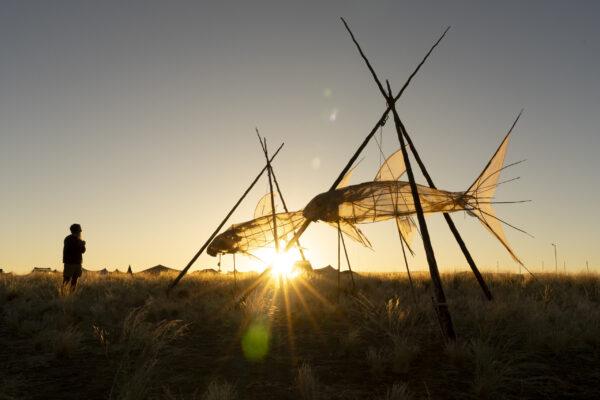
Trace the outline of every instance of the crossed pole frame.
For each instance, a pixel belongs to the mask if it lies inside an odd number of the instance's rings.
[[[416,75],[434,50],[439,44],[445,36],[448,30],[448,28],[430,48],[423,58],[407,79],[399,92],[388,101],[388,106],[376,123],[347,163],[331,186],[329,192],[334,191],[356,161],[364,149],[380,127],[387,119],[392,108],[399,99],[410,84],[412,80]],[[267,279],[267,277],[272,268],[271,264],[257,277],[238,299],[236,303],[240,302],[258,286]],[[286,245],[283,252],[289,251],[298,241],[301,236],[308,227],[312,221],[306,220],[296,232],[294,236]]]
[[[268,158],[268,163],[259,173],[250,185],[225,217],[203,245],[169,286],[167,290],[167,295],[174,288],[208,246],[217,235],[221,229],[247,195],[255,185],[282,148],[283,148],[284,144],[283,142],[277,149],[271,158]]]

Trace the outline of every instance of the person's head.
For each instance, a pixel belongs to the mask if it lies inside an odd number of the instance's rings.
[[[82,231],[82,229],[80,225],[78,224],[73,224],[70,226],[70,230],[72,234],[76,236],[80,236]]]

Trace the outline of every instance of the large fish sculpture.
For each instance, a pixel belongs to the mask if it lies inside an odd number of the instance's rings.
[[[380,221],[396,218],[399,225],[404,224],[404,235],[413,230],[414,224],[408,217],[417,214],[409,182],[392,180],[377,180],[349,186],[322,193],[313,198],[303,210],[303,216],[309,221],[323,221],[327,223],[342,222],[350,225]],[[503,244],[515,261],[522,265],[522,263],[512,250],[506,239],[499,221],[495,216],[492,207],[492,197],[497,186],[502,168],[510,134],[509,132],[490,161],[472,185],[465,192],[453,192],[435,189],[417,184],[418,195],[425,215],[463,211],[478,218],[485,227],[489,231]]]

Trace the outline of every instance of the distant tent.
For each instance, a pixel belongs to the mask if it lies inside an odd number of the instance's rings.
[[[313,270],[314,273],[323,274],[337,274],[337,270],[330,265],[326,265],[328,266],[322,268],[314,269]]]
[[[129,274],[133,274],[131,267],[131,265],[129,265],[127,272]]]
[[[171,268],[161,265],[157,265],[155,266],[147,269],[140,272],[141,273],[157,274],[171,272],[175,272],[179,273],[181,271]]]

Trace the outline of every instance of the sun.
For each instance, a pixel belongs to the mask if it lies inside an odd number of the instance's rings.
[[[289,252],[276,255],[273,260],[273,267],[271,273],[274,277],[283,277],[289,279],[294,278],[298,273],[294,269],[294,264],[295,258],[293,254]]]
[[[298,252],[293,249],[285,253],[282,252],[278,254],[273,248],[262,248],[255,254],[268,265],[272,265],[271,275],[275,278],[284,277],[282,278],[291,279],[298,275],[298,271],[294,270],[294,262],[299,259],[299,254],[297,255]]]

